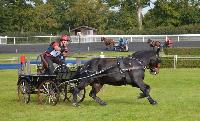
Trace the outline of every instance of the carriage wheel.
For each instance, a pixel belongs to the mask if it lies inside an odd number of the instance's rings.
[[[29,103],[30,99],[30,87],[27,81],[28,80],[23,79],[19,81],[21,82],[18,83],[18,89],[17,87],[18,93],[19,101],[23,103]]]
[[[66,92],[66,99],[70,102],[72,102],[73,98],[73,94],[74,88],[76,85],[77,84],[71,83],[67,85]],[[81,90],[77,95],[77,102],[79,103],[83,101],[84,100],[86,91],[85,88]]]
[[[55,105],[56,105],[59,99],[59,91],[57,85],[51,80],[47,80],[43,82],[39,85],[38,90],[38,100],[40,104],[49,104],[54,106]]]

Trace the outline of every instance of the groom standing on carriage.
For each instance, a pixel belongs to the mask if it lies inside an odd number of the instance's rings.
[[[67,46],[70,40],[70,37],[66,35],[62,35],[59,41],[56,41],[52,42],[44,53],[43,55],[44,59],[46,62],[45,67],[46,65],[46,73],[47,73],[51,75],[53,74],[54,68],[53,63],[59,64],[63,64],[64,62],[65,57],[68,55],[69,51],[69,48],[68,50]],[[66,55],[61,55],[64,54]]]

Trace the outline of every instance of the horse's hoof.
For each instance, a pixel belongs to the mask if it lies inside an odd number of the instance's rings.
[[[139,93],[141,94],[138,96],[138,100],[139,99],[145,98],[145,95],[143,93]]]
[[[150,102],[150,104],[155,105],[159,104],[155,101],[151,101],[153,102]]]
[[[75,107],[79,107],[80,105],[76,103],[71,104]]]
[[[105,102],[100,103],[101,106],[106,106],[108,104]]]

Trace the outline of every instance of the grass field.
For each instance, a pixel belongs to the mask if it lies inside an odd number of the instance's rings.
[[[22,104],[18,102],[16,90],[17,74],[17,70],[0,70],[0,83],[1,81],[0,90],[0,121],[200,121],[200,92],[199,94],[200,87],[200,69],[161,69],[160,73],[156,76],[150,75],[146,70],[145,82],[152,87],[151,94],[154,99],[159,103],[155,106],[150,105],[146,99],[136,99],[140,91],[136,88],[132,88],[131,86],[123,86],[119,87],[109,86],[107,84],[99,94],[99,96],[109,104],[107,106],[103,107],[94,102],[88,95],[90,87],[87,88],[86,99],[81,103],[81,107],[76,108],[72,106],[69,102],[60,102],[55,106],[39,105],[36,100],[36,95],[31,95],[31,100],[29,104]]]

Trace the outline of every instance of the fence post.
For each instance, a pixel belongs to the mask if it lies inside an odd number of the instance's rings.
[[[14,44],[16,44],[16,41],[14,36]]]
[[[80,57],[76,57],[76,62],[77,66],[80,66],[81,65],[81,61]]]
[[[27,74],[30,75],[31,73],[31,65],[30,60],[31,62],[30,58],[30,56],[27,60]]]
[[[51,42],[52,36],[51,38],[50,36],[50,44]]]
[[[174,69],[176,69],[177,61],[178,56],[176,55],[174,55]]]
[[[178,43],[180,41],[180,37],[178,35]]]
[[[27,44],[29,44],[29,41],[27,36],[26,40],[27,38]]]

